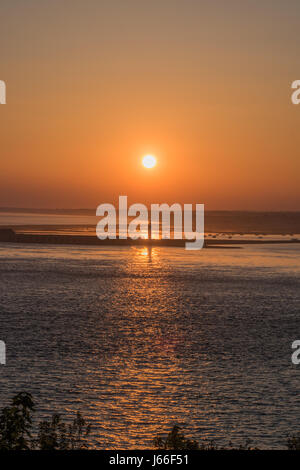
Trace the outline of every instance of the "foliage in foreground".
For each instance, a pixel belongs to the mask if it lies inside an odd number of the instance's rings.
[[[73,450],[86,448],[85,441],[90,432],[90,427],[84,420],[79,412],[71,424],[67,424],[62,421],[60,414],[54,414],[50,420],[44,420],[39,423],[37,436],[33,438],[33,423],[34,403],[32,397],[29,393],[23,392],[13,397],[11,405],[2,409],[0,416],[0,450],[31,450],[35,449],[44,450]]]
[[[168,434],[165,438],[158,436],[155,437],[153,443],[155,448],[161,450],[199,450],[199,444],[197,441],[186,438],[181,430],[180,426],[173,426],[172,430]]]
[[[204,451],[229,450],[258,450],[257,448],[253,449],[250,445],[250,441],[246,441],[246,443],[234,449],[230,442],[228,447],[220,447],[213,441],[206,441],[199,443],[196,441],[185,437],[184,433],[180,427],[175,425],[168,434],[165,438],[158,436],[155,437],[153,442],[156,449],[161,450],[200,450]]]
[[[297,433],[288,437],[287,442],[287,446],[288,450],[300,450],[300,432]]]
[[[0,450],[28,450],[31,446],[31,441],[32,415],[34,408],[34,404],[31,395],[27,393],[18,393],[12,400],[11,406],[3,408],[0,417]]]

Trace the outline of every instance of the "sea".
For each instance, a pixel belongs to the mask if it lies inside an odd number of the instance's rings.
[[[87,442],[90,448],[105,449],[152,449],[154,436],[167,434],[175,423],[182,427],[186,435],[201,442],[213,440],[218,446],[237,446],[249,440],[254,447],[276,449],[285,448],[287,436],[299,430],[300,402],[300,365],[292,365],[292,342],[300,338],[300,244],[244,245],[234,248],[213,248],[190,252],[177,247],[115,247],[46,245],[0,243],[0,339],[6,342],[6,365],[0,365],[0,408],[7,405],[15,394],[22,391],[31,392],[36,404],[36,419],[46,419],[56,412],[69,422],[79,410],[93,428]]]

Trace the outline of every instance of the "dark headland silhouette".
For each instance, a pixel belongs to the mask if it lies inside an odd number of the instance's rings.
[[[44,234],[17,233],[12,229],[4,228],[0,230],[0,242],[15,243],[70,245],[82,245],[105,246],[145,246],[184,247],[187,240],[167,239],[150,239],[152,238],[135,240],[129,239],[113,239],[100,240],[94,235]],[[245,239],[241,240],[227,239],[206,239],[205,242],[204,247],[224,248],[228,247],[232,248],[237,245],[250,244],[298,243],[300,243],[299,239],[280,240],[260,239]]]

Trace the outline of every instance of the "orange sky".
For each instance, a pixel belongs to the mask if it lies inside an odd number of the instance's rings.
[[[298,45],[300,12],[299,2],[292,0],[286,5],[279,1],[215,1],[209,2],[166,0],[147,2],[133,0],[48,2],[5,0],[1,2],[1,21],[0,38],[1,56],[0,79],[5,80],[7,88],[7,104],[0,106],[1,157],[0,164],[0,206],[65,208],[94,207],[103,202],[116,202],[119,194],[129,195],[129,202],[155,203],[160,202],[204,203],[208,209],[300,210],[300,168],[299,159],[300,137],[300,106],[291,105],[291,82],[300,78]],[[141,165],[141,157],[149,152],[157,156],[158,164],[153,170],[146,170]]]

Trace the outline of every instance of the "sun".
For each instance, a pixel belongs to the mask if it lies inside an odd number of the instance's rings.
[[[156,166],[157,161],[155,156],[151,155],[147,155],[143,157],[142,162],[142,163],[144,167],[149,169],[154,167],[155,166]]]

